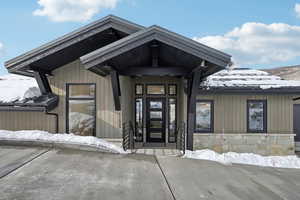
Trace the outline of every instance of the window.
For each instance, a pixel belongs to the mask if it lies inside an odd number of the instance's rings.
[[[95,135],[95,120],[96,116],[95,93],[95,84],[67,84],[67,132],[72,133],[76,135],[89,136]]]
[[[169,139],[168,137],[169,143],[176,142],[176,136],[177,120],[177,116],[176,118],[177,111],[176,102],[176,98],[169,98],[169,110],[168,129],[168,133]]]
[[[267,132],[267,119],[266,114],[267,116],[266,109],[266,100],[248,100],[247,103],[247,126],[248,132]]]
[[[196,122],[195,126],[196,132],[207,132],[205,133],[213,132],[213,101],[209,100],[198,100],[196,103]]]
[[[136,98],[135,103],[135,127],[136,141],[141,142],[143,141],[143,99],[141,98]]]
[[[172,85],[168,85],[168,94],[171,95],[176,95],[177,93],[177,86],[174,84],[170,84]]]
[[[147,94],[152,95],[165,95],[165,85],[147,85]]]
[[[137,95],[143,95],[143,92],[144,88],[142,84],[136,84],[135,93]]]

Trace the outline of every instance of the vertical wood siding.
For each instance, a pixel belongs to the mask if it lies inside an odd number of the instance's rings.
[[[40,130],[47,131],[53,133],[55,133],[55,126],[55,116],[46,115],[45,113],[41,112],[0,112],[0,129],[3,130],[9,130],[13,131],[24,130]]]
[[[198,95],[196,99],[209,99],[214,101],[214,133],[247,133],[247,100],[267,100],[267,133],[278,133],[280,134],[289,133],[289,134],[293,132],[293,104],[292,100],[293,96],[287,95]]]
[[[66,130],[66,83],[96,83],[96,136],[103,138],[121,138],[121,112],[115,111],[110,76],[103,77],[84,69],[79,60],[77,60],[53,71],[53,76],[49,77],[49,81],[52,89],[55,94],[59,95],[59,104],[57,108],[53,111],[59,114],[59,132],[65,132]],[[122,85],[122,82],[119,83]]]

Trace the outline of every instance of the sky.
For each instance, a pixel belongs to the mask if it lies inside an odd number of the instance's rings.
[[[264,68],[271,68],[292,65],[300,65],[300,0],[173,0],[29,0],[23,1],[11,0],[1,2],[0,13],[0,74],[7,73],[4,62],[41,45],[59,37],[109,14],[115,15],[145,26],[158,25],[212,47],[232,55],[232,60],[235,67]]]

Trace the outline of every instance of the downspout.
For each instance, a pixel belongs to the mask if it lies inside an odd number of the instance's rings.
[[[51,113],[47,111],[46,110],[46,115],[56,116],[55,117],[55,132],[58,133],[59,131],[59,117],[57,113]]]

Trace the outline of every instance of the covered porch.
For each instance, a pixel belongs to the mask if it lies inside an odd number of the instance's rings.
[[[221,52],[179,35],[157,26],[152,26],[99,49],[80,58],[81,62],[85,68],[101,76],[110,76],[112,88],[115,110],[122,111],[123,130],[126,129],[126,123],[133,131],[133,140],[136,147],[175,147],[178,139],[178,135],[179,131],[184,132],[184,138],[186,138],[186,148],[192,150],[193,146],[193,138],[195,115],[195,103],[201,81],[206,77],[224,68],[230,64],[230,56]]]

